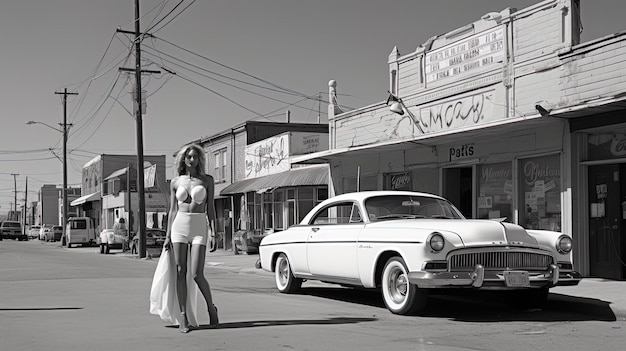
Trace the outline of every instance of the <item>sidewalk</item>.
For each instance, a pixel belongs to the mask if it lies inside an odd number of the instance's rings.
[[[580,308],[593,313],[600,313],[602,309],[608,307],[618,319],[622,319],[626,318],[626,281],[618,281],[599,278],[585,278],[576,286],[569,286],[557,287],[550,289],[550,300],[567,302],[577,298],[576,301],[580,303],[580,298],[586,299],[587,304],[579,304]],[[230,251],[219,250],[212,253],[207,253],[206,260],[206,265],[210,267],[233,270],[236,270],[243,273],[272,275],[272,273],[255,268],[255,263],[258,258],[258,254],[248,255],[245,254],[235,255]]]

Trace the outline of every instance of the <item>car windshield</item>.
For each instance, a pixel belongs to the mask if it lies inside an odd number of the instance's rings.
[[[448,201],[441,199],[424,196],[400,195],[386,195],[384,196],[378,196],[370,198],[365,201],[365,205],[370,221],[375,221],[395,219],[433,218],[454,219],[462,219],[464,218],[456,208]]]

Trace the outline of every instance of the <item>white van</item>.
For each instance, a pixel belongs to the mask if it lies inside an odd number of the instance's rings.
[[[66,245],[69,249],[73,244],[80,244],[84,246],[87,245],[91,246],[96,244],[96,233],[95,224],[93,219],[88,217],[73,217],[68,219],[66,230]]]

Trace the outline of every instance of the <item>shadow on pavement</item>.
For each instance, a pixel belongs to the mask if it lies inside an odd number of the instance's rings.
[[[346,324],[350,324],[377,321],[377,318],[360,318],[338,317],[337,318],[321,319],[314,319],[308,320],[304,319],[284,320],[272,320],[250,321],[239,322],[221,323],[216,327],[212,327],[208,325],[201,325],[198,327],[193,328],[193,330],[202,330],[225,329],[246,328],[259,327],[280,326],[303,325],[325,325]],[[169,325],[168,328],[179,328],[175,325]]]
[[[492,292],[467,292],[463,293],[458,290],[451,294],[430,294],[427,308],[421,313],[419,317],[432,318],[446,318],[458,321],[473,322],[533,321],[551,322],[562,321],[604,321],[611,322],[617,319],[608,302],[596,299],[550,293],[546,302],[542,308],[532,308],[526,309],[516,306],[516,301],[506,295]],[[309,288],[302,288],[300,294],[382,308],[386,308],[379,291],[337,287],[324,288],[313,287]]]
[[[84,308],[82,307],[39,307],[23,308],[18,307],[14,308],[0,308],[0,311],[47,311],[66,310],[80,310]]]

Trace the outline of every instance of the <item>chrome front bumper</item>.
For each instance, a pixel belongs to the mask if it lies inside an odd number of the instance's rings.
[[[421,288],[436,288],[469,287],[502,290],[510,289],[505,285],[504,270],[499,270],[495,271],[487,270],[481,265],[476,265],[473,271],[461,272],[430,272],[426,271],[412,272],[408,273],[409,282],[416,285]],[[561,272],[557,265],[551,264],[546,272],[537,273],[535,272],[529,272],[530,287],[551,287],[559,285],[577,285],[583,277],[576,271]]]

